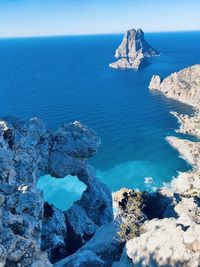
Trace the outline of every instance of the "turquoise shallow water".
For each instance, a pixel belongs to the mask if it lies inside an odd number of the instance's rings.
[[[149,189],[149,185],[144,184],[144,177],[153,177],[153,187],[159,186],[164,182],[169,182],[173,176],[177,175],[177,171],[184,171],[190,168],[168,144],[165,140],[166,135],[175,135],[175,130],[178,126],[176,119],[169,114],[170,110],[186,113],[193,112],[190,107],[166,98],[158,93],[149,91],[148,84],[153,74],[158,74],[164,77],[187,66],[200,62],[200,32],[183,33],[148,33],[145,38],[157,49],[163,54],[159,57],[150,59],[150,65],[138,72],[130,70],[124,71],[109,69],[108,64],[114,60],[113,56],[115,49],[121,41],[122,35],[111,35],[18,39],[0,39],[0,88],[1,92],[0,103],[0,116],[13,115],[25,118],[37,116],[43,119],[47,124],[49,128],[56,129],[61,123],[79,120],[98,132],[102,140],[102,144],[97,156],[91,159],[99,178],[111,187],[113,191],[123,187]],[[64,180],[55,180],[47,176],[41,179],[39,186],[45,193],[45,198],[64,209],[68,207],[72,201],[79,198],[84,186],[73,177],[69,177]]]

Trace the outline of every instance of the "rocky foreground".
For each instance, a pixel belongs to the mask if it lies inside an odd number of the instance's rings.
[[[87,163],[87,159],[95,155],[100,144],[100,140],[96,133],[78,122],[63,125],[55,132],[47,130],[43,122],[35,118],[28,121],[24,121],[14,118],[6,118],[0,121],[0,262],[0,266],[13,267],[47,267],[51,266],[60,267],[120,267],[145,266],[152,267],[157,266],[198,267],[200,263],[200,141],[195,142],[174,137],[167,137],[168,142],[193,166],[193,171],[181,173],[173,180],[170,186],[158,189],[154,194],[127,189],[122,189],[118,192],[114,193],[112,198],[110,189],[96,178],[93,168]],[[200,116],[198,110],[200,101],[200,64],[174,74],[163,80],[155,75],[152,79],[150,87],[160,91],[170,97],[192,105],[197,109],[193,117],[173,113],[181,122],[180,132],[187,133],[200,137]],[[87,188],[83,193],[80,200],[75,202],[70,209],[64,212],[45,202],[41,191],[35,187],[39,178],[43,174],[49,174],[54,177],[61,178],[68,175],[76,175],[80,181],[86,184]],[[115,216],[113,216],[113,205],[114,203]]]
[[[60,266],[83,266],[77,262],[80,254],[81,261],[85,258],[90,267],[100,263],[103,266],[107,265],[107,262],[112,261],[112,256],[103,256],[104,248],[100,251],[95,251],[92,241],[93,234],[101,235],[101,231],[109,232],[109,223],[113,220],[112,201],[110,189],[96,178],[93,168],[86,163],[86,160],[95,154],[100,144],[100,140],[96,134],[78,122],[63,125],[55,132],[48,131],[43,122],[35,118],[28,121],[24,121],[14,118],[7,118],[0,121],[0,214],[1,218],[0,223],[0,266],[12,267],[16,266],[31,267],[46,267],[64,257],[74,254],[79,248],[84,246],[90,239],[91,242],[83,252],[74,257],[69,257],[68,263]],[[54,177],[61,178],[68,175],[76,175],[87,187],[79,201],[75,202],[71,208],[65,212],[55,208],[54,206],[44,202],[42,192],[35,187],[40,176],[48,173]],[[101,226],[107,224],[107,228],[103,230]],[[100,252],[101,258],[98,257]],[[99,244],[98,249],[101,250]]]
[[[116,49],[115,56],[118,60],[108,65],[112,68],[119,69],[138,69],[142,67],[146,62],[146,58],[155,56],[159,56],[157,55],[161,54],[147,43],[144,37],[144,33],[141,29],[135,30],[136,29],[131,29],[126,32],[124,37],[119,47]]]

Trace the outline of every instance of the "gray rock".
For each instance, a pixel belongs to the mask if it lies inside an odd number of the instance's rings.
[[[1,207],[4,203],[5,199],[4,195],[0,194],[0,205]]]
[[[162,80],[159,76],[153,76],[151,80],[149,88],[153,90],[153,89],[157,90],[161,92],[166,96],[193,106],[198,106],[200,102],[200,64],[197,64],[174,73]]]
[[[150,82],[149,89],[153,90],[154,89],[160,90],[159,89],[161,84],[161,80],[160,76],[156,75],[153,75],[153,76]]]
[[[126,32],[121,44],[120,45],[117,49],[115,53],[115,57],[119,59],[115,62],[108,65],[112,68],[133,69],[138,69],[145,63],[145,59],[148,57],[158,56],[160,53],[149,45],[145,40],[143,31],[141,29],[135,30],[136,29],[131,29]]]
[[[71,245],[70,248],[72,252],[76,251],[78,249],[88,241],[94,234],[98,228],[98,227],[88,216],[85,209],[79,204],[78,203],[74,203],[72,207],[67,211],[66,212],[66,217],[68,232],[68,241]]]
[[[47,252],[48,254],[48,258],[52,261],[50,262],[54,262],[58,259],[61,258],[68,253],[67,248],[68,244],[66,244],[66,242],[68,235],[68,231],[65,218],[65,214],[60,210],[49,204],[45,202],[44,205],[44,211],[42,224],[41,241],[41,248],[42,250]]]
[[[104,261],[93,252],[90,250],[85,250],[78,253],[76,253],[70,256],[66,259],[61,261],[54,265],[54,267],[93,267],[107,267],[107,266]]]
[[[11,266],[35,267],[38,266],[44,267],[51,266],[49,259],[53,262],[71,253],[73,247],[69,240],[70,233],[68,226],[73,224],[74,238],[81,235],[81,246],[87,241],[86,234],[91,237],[102,224],[110,222],[113,218],[111,194],[110,190],[97,179],[91,166],[86,164],[87,159],[93,156],[97,151],[100,144],[100,140],[96,133],[80,123],[76,122],[68,125],[64,124],[58,131],[54,132],[48,131],[42,121],[36,118],[27,121],[23,121],[15,118],[10,117],[0,121],[0,235],[0,261],[2,265]],[[36,188],[37,182],[40,176],[45,174],[50,174],[56,177],[62,178],[69,174],[76,175],[80,180],[86,184],[87,188],[78,204],[79,209],[74,205],[68,213],[67,222],[65,213],[44,202],[42,192]]]
[[[84,266],[103,266],[108,267],[112,265],[113,261],[119,260],[120,254],[121,256],[122,245],[119,239],[118,235],[119,227],[117,222],[113,221],[111,223],[101,226],[90,240],[89,242],[88,242],[74,254],[62,260],[55,265],[55,267],[61,267],[82,266],[81,264],[83,264],[82,261],[86,264]],[[98,259],[96,263],[96,260],[92,263],[93,259]],[[101,264],[97,262],[101,259]],[[93,256],[91,261],[90,259],[91,255]],[[82,260],[79,263],[79,257]],[[76,265],[78,263],[81,265]],[[98,263],[99,265],[94,265]]]
[[[199,241],[197,239],[199,228],[197,225],[195,229],[185,228],[183,224],[175,219],[171,217],[170,219],[156,220],[152,220],[145,223],[144,228],[144,232],[141,236],[131,240],[125,246],[123,254],[117,266],[117,267],[148,266],[156,267],[159,266],[164,266],[168,267],[173,266],[192,267],[198,267],[199,265],[200,256],[199,251],[197,245]],[[196,242],[195,244],[196,252],[194,249],[194,242]]]

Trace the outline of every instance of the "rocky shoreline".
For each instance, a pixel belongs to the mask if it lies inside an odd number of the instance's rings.
[[[28,121],[24,121],[14,118],[6,118],[0,121],[0,213],[0,266],[11,267],[51,267],[99,267],[166,266],[198,267],[200,262],[200,142],[174,137],[167,137],[167,141],[194,167],[190,172],[179,173],[178,177],[174,178],[169,186],[164,186],[152,194],[128,189],[122,189],[118,192],[114,193],[112,198],[110,189],[98,180],[92,167],[86,162],[89,158],[95,155],[100,144],[100,140],[96,133],[79,122],[63,125],[56,131],[49,131],[41,120],[35,118]],[[200,114],[198,110],[200,102],[200,65],[196,65],[171,75],[164,80],[154,75],[149,88],[159,90],[167,96],[191,105],[197,109],[193,117],[173,113],[181,124],[179,132],[193,135],[200,138]],[[35,187],[39,178],[43,174],[49,174],[58,179],[68,175],[74,175],[87,186],[80,199],[74,203],[70,209],[64,212],[45,202],[41,191]],[[113,203],[116,211],[113,215]]]
[[[159,189],[154,197],[156,201],[148,201],[147,206],[151,211],[153,218],[144,222],[140,234],[126,243],[122,256],[119,262],[114,265],[114,267],[149,266],[167,266],[198,267],[200,263],[200,141],[191,141],[170,136],[165,139],[180,153],[183,158],[189,162],[193,167],[191,171],[179,173],[178,177],[174,178],[170,185]],[[180,128],[178,132],[185,134],[189,134],[200,138],[200,114],[199,110],[200,104],[200,65],[196,65],[173,74],[163,80],[158,76],[153,76],[149,86],[151,90],[158,90],[166,96],[191,105],[196,111],[194,116],[183,115],[171,112],[178,120],[180,124]],[[155,209],[160,209],[160,213],[155,214]],[[150,208],[153,202],[154,208]]]
[[[16,266],[31,267],[45,267],[49,266],[63,258],[73,254],[90,240],[102,225],[109,224],[113,219],[112,201],[110,189],[96,178],[93,168],[87,164],[87,159],[95,155],[100,144],[100,140],[96,133],[89,129],[85,126],[78,122],[62,125],[58,130],[54,132],[47,130],[45,124],[40,120],[36,118],[27,121],[23,121],[15,118],[7,118],[0,121],[0,214],[1,218],[0,223],[0,266],[12,267]],[[61,178],[68,175],[76,175],[87,187],[83,193],[80,200],[75,202],[70,209],[64,212],[45,202],[41,191],[36,186],[38,179],[45,174],[49,174],[57,178]],[[87,247],[87,251],[83,253],[88,254],[87,261],[92,266],[93,261],[107,264],[107,261],[99,258],[97,254]],[[75,266],[72,262],[68,266]]]

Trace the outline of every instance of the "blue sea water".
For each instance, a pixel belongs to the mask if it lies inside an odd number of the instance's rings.
[[[187,171],[191,167],[178,156],[177,152],[164,140],[167,135],[176,135],[175,130],[178,126],[176,119],[169,113],[171,110],[183,113],[192,113],[191,107],[166,98],[158,93],[149,91],[148,84],[153,74],[158,74],[164,77],[187,66],[200,62],[200,32],[184,32],[180,33],[147,33],[146,38],[150,44],[162,53],[160,57],[149,59],[150,63],[147,67],[139,71],[127,70],[112,70],[107,65],[114,60],[114,53],[122,38],[122,35],[108,35],[64,37],[4,39],[0,39],[0,117],[11,115],[27,118],[37,116],[43,119],[51,129],[56,129],[61,123],[79,120],[98,133],[102,140],[102,144],[97,155],[91,161],[95,168],[98,176],[101,180],[110,186],[113,191],[123,187],[145,189],[150,189],[144,182],[144,177],[153,177],[154,182],[152,186],[156,187],[168,182],[180,171]],[[62,209],[66,209],[74,200],[79,198],[85,187],[74,177],[67,177],[63,180],[58,180],[48,176],[41,178],[38,185],[43,191],[46,199]]]

